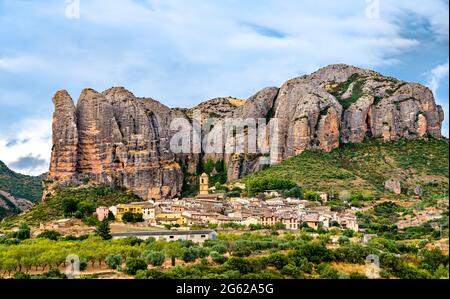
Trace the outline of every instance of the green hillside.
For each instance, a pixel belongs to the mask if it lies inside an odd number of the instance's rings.
[[[27,199],[33,202],[37,202],[41,199],[42,195],[42,181],[40,177],[36,177],[24,175],[15,172],[9,169],[4,163],[0,161],[0,190],[7,192],[17,198],[22,198]]]
[[[64,217],[76,217],[81,219],[88,218],[94,213],[96,208],[100,206],[109,206],[116,205],[120,203],[128,203],[142,200],[135,195],[125,190],[118,190],[102,185],[88,187],[84,186],[75,188],[68,188],[56,190],[55,194],[46,198],[45,201],[40,203],[24,214],[6,219],[2,222],[1,227],[6,228],[24,223],[31,225],[38,225],[43,222],[50,220],[60,219]]]
[[[0,206],[0,220],[7,217],[20,213],[20,211],[14,204],[1,194],[0,195],[0,202],[4,204],[6,206],[4,207]]]
[[[417,186],[421,186],[424,191],[424,196],[429,196],[441,194],[448,189],[449,161],[449,145],[446,141],[433,139],[428,141],[412,141],[402,140],[395,142],[383,142],[379,140],[372,140],[359,144],[348,144],[329,153],[308,151],[262,171],[245,177],[243,181],[262,179],[279,178],[288,179],[293,181],[303,188],[309,190],[338,193],[345,190],[355,194],[370,194],[374,196],[390,196],[390,193],[384,190],[384,183],[391,178],[401,181],[404,197],[411,193],[411,190]]]

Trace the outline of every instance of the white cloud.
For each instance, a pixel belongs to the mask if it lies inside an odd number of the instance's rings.
[[[438,90],[440,86],[441,81],[446,77],[448,77],[449,73],[449,62],[447,62],[447,63],[439,65],[427,73],[429,80],[427,84],[428,87],[432,90],[434,95],[436,95]]]
[[[428,78],[427,86],[431,89],[436,99],[437,103],[443,107],[445,113],[445,117],[442,130],[443,134],[448,137],[449,131],[449,104],[448,99],[443,99],[438,95],[440,95],[438,91],[441,87],[441,83],[445,81],[448,85],[449,69],[449,62],[442,64],[437,66],[430,71],[425,74]]]
[[[17,56],[15,57],[0,57],[0,71],[17,72],[27,72],[36,71],[36,70],[44,67],[44,63],[35,57],[29,56]]]
[[[420,0],[407,0],[385,1],[381,0],[381,7],[382,11],[381,17],[383,17],[383,13],[385,13],[392,18],[401,18],[408,14],[413,14],[416,19],[422,19],[428,22],[431,31],[435,40],[442,42],[448,42],[449,36],[449,7],[448,0],[430,0],[426,1]]]
[[[51,120],[45,119],[28,119],[12,125],[10,130],[0,132],[0,159],[9,166],[19,164],[21,168],[10,167],[15,171],[26,174],[34,175],[38,175],[48,171],[50,157],[51,143]],[[43,164],[26,166],[20,163],[15,163],[26,157],[46,161]]]

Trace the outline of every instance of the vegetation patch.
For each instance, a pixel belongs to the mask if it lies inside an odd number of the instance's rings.
[[[448,188],[448,181],[449,161],[448,154],[449,146],[445,141],[432,139],[428,141],[418,141],[402,140],[395,142],[385,142],[378,140],[372,140],[359,144],[347,144],[329,153],[321,151],[306,151],[279,164],[269,167],[262,171],[248,175],[241,180],[248,183],[256,179],[268,180],[275,179],[282,179],[291,180],[303,189],[320,191],[332,194],[337,198],[342,191],[347,191],[354,195],[362,195],[370,198],[394,196],[384,190],[384,183],[394,176],[404,177],[405,175],[410,179],[401,182],[404,188],[413,188],[419,185],[423,187],[424,191],[423,199],[438,195]],[[432,182],[429,178],[433,178]]]
[[[36,177],[24,175],[15,172],[9,169],[4,163],[0,161],[0,190],[7,192],[17,198],[22,198],[27,199],[33,202],[37,202],[41,199],[42,195],[42,180],[40,177]]]
[[[19,223],[26,223],[30,225],[39,225],[39,223],[51,220],[60,219],[64,217],[76,217],[81,219],[92,216],[98,206],[109,206],[116,205],[120,203],[127,203],[139,201],[139,197],[127,191],[115,189],[102,185],[90,187],[66,188],[57,190],[55,195],[49,197],[43,202],[34,207],[27,213],[22,215],[16,216],[6,219],[1,225],[6,228]]]

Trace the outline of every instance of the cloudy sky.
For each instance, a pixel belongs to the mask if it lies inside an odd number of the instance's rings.
[[[56,90],[67,89],[76,101],[83,88],[89,87],[102,91],[112,86],[125,86],[138,96],[153,97],[170,106],[190,107],[202,101],[219,96],[233,96],[244,99],[266,86],[280,86],[284,81],[332,63],[345,63],[368,68],[408,81],[423,83],[430,87],[448,115],[448,76],[449,70],[448,45],[449,39],[448,0],[350,0],[338,1],[304,0],[91,0],[0,0],[0,159],[17,172],[29,174],[38,174],[47,171],[51,145],[51,117],[53,110],[51,99]],[[444,134],[448,136],[448,117],[445,123]]]

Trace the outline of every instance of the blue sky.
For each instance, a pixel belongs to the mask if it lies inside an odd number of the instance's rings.
[[[101,91],[113,86],[124,86],[138,96],[152,97],[171,107],[190,107],[202,101],[219,96],[246,98],[266,86],[279,86],[287,80],[332,63],[345,63],[368,68],[408,81],[423,83],[433,89],[437,99],[448,115],[448,30],[448,0],[349,0],[345,1],[255,0],[79,0],[79,14],[69,8],[77,7],[77,0],[0,0],[0,159],[16,171],[29,174],[38,174],[47,170],[50,156],[51,136],[52,95],[59,89],[67,89],[76,102],[82,89],[88,87]],[[443,132],[448,136],[448,117]]]

